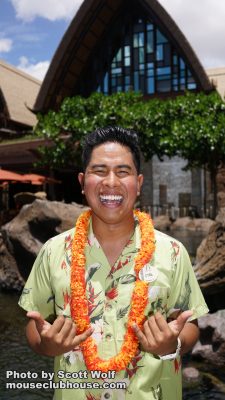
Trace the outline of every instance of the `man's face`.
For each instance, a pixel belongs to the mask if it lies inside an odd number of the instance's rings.
[[[98,146],[93,150],[90,161],[84,174],[80,173],[78,178],[80,183],[84,190],[87,201],[89,205],[93,210],[93,214],[106,223],[113,224],[125,221],[127,217],[132,215],[132,212],[137,195],[140,191],[143,180],[143,175],[138,175],[133,161],[132,154],[129,148],[118,143],[107,142]]]

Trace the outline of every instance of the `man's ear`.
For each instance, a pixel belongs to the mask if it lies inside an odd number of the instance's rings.
[[[78,179],[81,186],[82,192],[84,188],[84,173],[80,172],[78,175]]]
[[[140,193],[143,182],[144,179],[143,174],[139,174],[138,177],[138,196]]]

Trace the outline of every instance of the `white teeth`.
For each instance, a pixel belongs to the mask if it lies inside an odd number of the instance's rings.
[[[103,201],[122,201],[123,197],[119,195],[100,195],[100,199]]]

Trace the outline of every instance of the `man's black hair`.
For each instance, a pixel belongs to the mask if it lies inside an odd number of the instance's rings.
[[[138,142],[138,135],[136,131],[116,126],[111,126],[104,128],[100,128],[88,134],[84,139],[83,144],[83,148],[82,159],[84,171],[85,171],[90,161],[93,149],[98,146],[104,143],[109,142],[113,142],[118,143],[129,148],[132,154],[133,159],[138,175],[140,172],[140,152]]]

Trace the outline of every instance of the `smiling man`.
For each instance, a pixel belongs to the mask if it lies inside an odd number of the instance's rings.
[[[208,311],[197,282],[187,253],[180,242],[162,233],[155,231],[150,216],[133,209],[144,179],[140,171],[140,158],[137,134],[133,131],[117,127],[96,130],[85,138],[83,153],[83,171],[78,177],[83,192],[91,209],[79,217],[75,228],[49,240],[39,254],[20,300],[20,305],[25,309],[30,320],[26,329],[27,339],[32,349],[38,353],[55,357],[54,399],[99,400],[110,399],[151,400],[155,399],[178,400],[182,399],[180,356],[191,349],[198,339],[199,334],[197,319]]]

